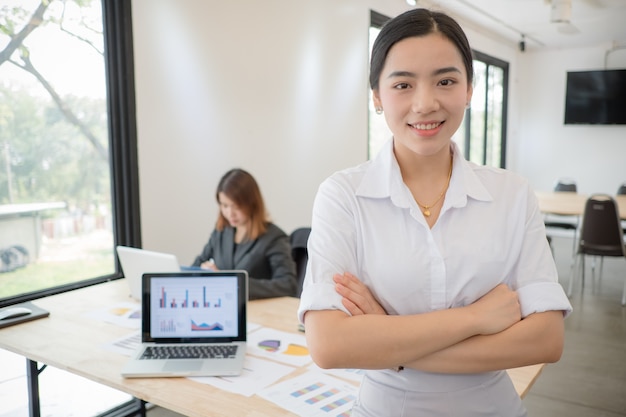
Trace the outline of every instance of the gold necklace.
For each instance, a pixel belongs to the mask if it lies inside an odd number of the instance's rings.
[[[418,206],[422,207],[424,209],[422,211],[425,217],[430,217],[431,214],[430,209],[431,208],[439,202],[444,195],[447,190],[448,189],[451,178],[452,170],[452,164],[453,160],[451,155],[450,168],[449,173],[446,185],[438,197],[434,202],[429,205],[424,205],[415,200],[417,202]]]

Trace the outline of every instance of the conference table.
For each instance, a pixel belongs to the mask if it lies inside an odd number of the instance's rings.
[[[543,192],[537,191],[535,193],[537,197],[540,209],[543,213],[567,216],[581,216],[583,215],[586,202],[589,197],[588,195],[572,192]],[[618,205],[619,215],[621,219],[626,220],[626,195],[612,196]]]
[[[124,392],[136,398],[165,408],[190,417],[225,416],[253,417],[268,416],[294,416],[295,414],[258,395],[246,396],[224,390],[186,378],[140,378],[124,379],[119,372],[129,356],[103,347],[114,341],[125,337],[133,330],[114,323],[94,319],[90,312],[113,307],[119,303],[128,302],[128,286],[124,279],[120,279],[35,300],[34,304],[49,311],[49,317],[43,318],[0,329],[0,347],[25,357],[35,366],[39,363],[53,366]],[[299,334],[296,313],[299,300],[290,296],[249,302],[248,321],[279,331]],[[545,365],[540,364],[507,370],[519,395],[524,398]],[[276,383],[295,377],[306,371],[307,365],[294,367],[292,372],[279,379]],[[38,390],[30,394],[31,406],[31,416],[38,415],[38,409],[33,413],[32,406],[38,406]],[[37,388],[37,372],[31,372],[28,377],[36,379],[30,385]]]

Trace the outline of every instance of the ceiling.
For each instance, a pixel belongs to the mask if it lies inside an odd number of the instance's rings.
[[[506,40],[518,45],[524,35],[525,50],[575,48],[604,45],[609,49],[614,47],[618,49],[626,48],[626,0],[421,0],[417,0],[418,6],[444,9],[464,25],[469,25],[476,30],[487,30]],[[551,22],[551,20],[561,20],[561,22]]]

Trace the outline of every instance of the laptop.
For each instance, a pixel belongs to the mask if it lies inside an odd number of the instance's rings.
[[[246,270],[224,271],[184,271],[172,273],[145,273],[142,278],[142,314],[141,345],[135,354],[124,366],[121,373],[125,378],[142,377],[221,376],[234,376],[242,373],[246,351],[247,329],[248,276]]]
[[[128,283],[131,297],[139,301],[141,300],[142,286],[142,275],[146,272],[176,272],[181,270],[177,257],[172,254],[157,252],[136,248],[124,246],[117,246],[116,251],[121,265],[122,271]]]

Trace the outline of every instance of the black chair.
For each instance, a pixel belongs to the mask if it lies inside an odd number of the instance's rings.
[[[626,195],[626,182],[625,182],[621,184],[616,194],[619,195]],[[622,228],[625,234],[626,234],[626,220],[624,220],[620,223],[622,224]]]
[[[545,215],[544,222],[546,228],[551,249],[552,249],[551,240],[552,236],[550,235],[551,229],[556,229],[560,230],[571,231],[573,235],[572,240],[572,255],[575,254],[577,232],[578,230],[578,218],[571,216],[564,216],[555,214]],[[554,188],[554,192],[577,192],[577,187],[576,182],[570,179],[560,179],[556,184]]]
[[[624,244],[624,233],[622,229],[616,202],[609,194],[595,194],[587,199],[583,216],[575,263],[570,279],[568,295],[572,295],[574,283],[578,270],[578,264],[581,264],[581,284],[584,289],[584,278],[585,268],[584,261],[586,255],[599,256],[601,261],[600,274],[601,278],[602,262],[604,256],[617,257],[623,257],[626,262],[626,248]],[[626,305],[626,279],[622,297],[621,305]]]
[[[298,281],[297,296],[299,297],[302,291],[302,287],[305,275],[307,262],[308,262],[308,253],[307,244],[311,229],[310,227],[302,227],[294,230],[290,235],[290,240],[292,253],[292,257],[296,264],[297,277]]]

